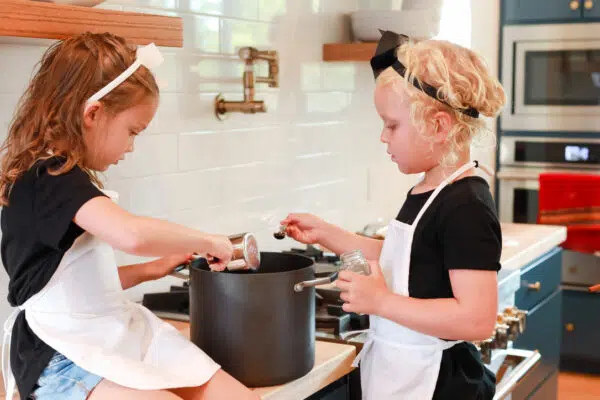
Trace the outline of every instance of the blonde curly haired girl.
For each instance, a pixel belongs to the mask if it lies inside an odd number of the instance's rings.
[[[328,223],[311,214],[291,214],[281,223],[287,225],[287,234],[303,243],[318,243],[339,254],[359,248],[370,262],[371,275],[363,275],[344,270],[340,271],[337,282],[344,311],[370,314],[369,336],[355,362],[360,363],[363,399],[492,399],[495,391],[495,376],[485,368],[474,343],[492,336],[497,310],[497,275],[502,247],[500,226],[487,181],[473,172],[479,163],[470,159],[470,146],[473,138],[487,129],[480,116],[495,117],[506,101],[501,84],[488,71],[480,57],[470,50],[445,41],[429,40],[414,43],[405,36],[384,32],[371,63],[376,80],[375,106],[384,123],[380,139],[387,147],[387,151],[402,173],[423,173],[423,179],[411,189],[396,218],[390,221],[384,241],[363,237]]]

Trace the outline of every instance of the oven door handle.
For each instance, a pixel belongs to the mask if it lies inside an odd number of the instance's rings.
[[[493,400],[500,400],[506,398],[512,392],[519,382],[525,378],[537,365],[541,359],[541,354],[536,350],[535,350],[521,362],[518,365],[504,382],[496,388],[496,393]]]

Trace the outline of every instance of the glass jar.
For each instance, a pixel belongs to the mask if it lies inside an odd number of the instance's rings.
[[[360,249],[350,251],[346,252],[340,255],[340,260],[342,264],[339,270],[346,270],[354,272],[360,274],[364,275],[368,275],[371,273],[369,264]]]

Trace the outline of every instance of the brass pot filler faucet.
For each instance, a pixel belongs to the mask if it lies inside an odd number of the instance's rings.
[[[260,83],[267,83],[269,87],[276,88],[279,86],[279,76],[278,55],[277,51],[260,51],[252,47],[244,47],[239,50],[239,56],[245,63],[245,67],[242,79],[244,87],[244,101],[226,101],[220,92],[215,99],[215,114],[218,119],[223,120],[228,112],[236,112],[249,113],[266,112],[267,108],[263,100],[254,100],[255,91],[254,86],[255,82]],[[255,77],[253,68],[255,60],[264,60],[268,62],[268,77]]]

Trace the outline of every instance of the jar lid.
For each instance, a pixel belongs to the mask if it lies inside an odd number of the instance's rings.
[[[246,233],[244,236],[243,251],[244,249],[244,258],[247,264],[248,268],[255,270],[259,268],[260,264],[260,254],[255,236],[251,233]]]

